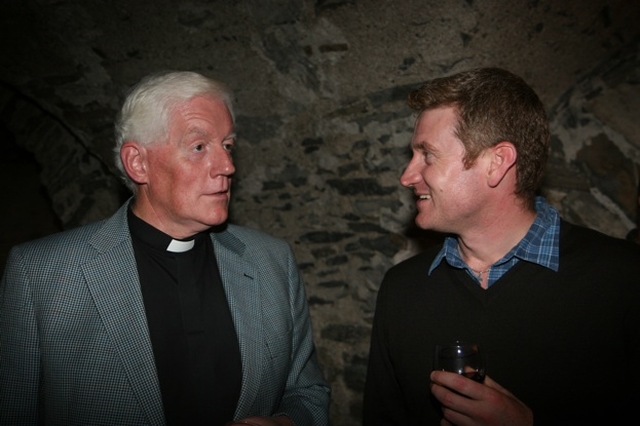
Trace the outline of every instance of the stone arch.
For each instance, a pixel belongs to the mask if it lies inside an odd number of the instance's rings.
[[[83,144],[81,139],[52,114],[7,84],[0,84],[0,123],[19,147],[32,154],[39,167],[41,182],[51,202],[53,210],[60,221],[63,228],[67,229],[104,218],[112,213],[120,205],[125,194],[124,185],[111,173],[106,165]]]

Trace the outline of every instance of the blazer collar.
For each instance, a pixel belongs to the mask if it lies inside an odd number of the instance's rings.
[[[136,264],[127,221],[127,210],[133,199],[129,199],[111,218],[107,219],[89,241],[96,250],[97,255],[83,266],[87,282],[108,333],[114,344],[134,389],[151,423],[155,425],[164,425],[162,401],[146,319]],[[263,373],[262,360],[264,356],[262,307],[260,294],[261,286],[258,269],[253,263],[246,244],[235,234],[233,225],[225,225],[212,230],[211,236],[223,284],[238,337],[242,364],[242,386],[235,417],[246,417],[259,394],[259,379]]]
[[[106,331],[114,345],[114,349],[119,356],[135,393],[151,424],[156,425],[164,425],[163,408],[158,379],[156,373],[153,352],[149,334],[134,254],[128,227],[126,214],[129,203],[128,201],[110,218],[104,221],[99,230],[88,240],[96,250],[96,255],[82,266],[83,272],[97,310],[103,321]]]
[[[260,391],[259,385],[263,372],[263,365],[262,360],[265,355],[263,341],[263,323],[262,306],[260,294],[261,286],[259,270],[253,263],[247,247],[233,232],[236,227],[231,225],[211,234],[223,284],[227,297],[230,310],[238,338],[242,363],[242,388],[236,411],[236,418],[247,417]]]

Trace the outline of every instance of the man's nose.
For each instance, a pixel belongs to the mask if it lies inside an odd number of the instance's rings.
[[[412,160],[407,165],[404,170],[400,178],[400,183],[405,187],[411,187],[415,185],[417,177],[417,172]]]
[[[231,153],[223,149],[222,152],[217,152],[212,154],[214,158],[212,162],[211,172],[212,176],[221,175],[230,176],[235,173],[235,168],[231,154]]]

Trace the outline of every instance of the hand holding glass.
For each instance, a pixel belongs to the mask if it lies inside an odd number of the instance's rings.
[[[434,364],[434,369],[439,370],[452,372],[463,375],[475,381],[483,383],[485,375],[485,368],[482,355],[478,344],[471,344],[457,341],[453,343],[444,345],[436,345],[435,349]]]

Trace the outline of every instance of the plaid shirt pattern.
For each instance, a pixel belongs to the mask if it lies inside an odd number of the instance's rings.
[[[538,264],[558,272],[559,264],[559,242],[560,218],[557,210],[542,197],[536,197],[536,206],[537,216],[524,238],[503,257],[492,265],[488,277],[488,283],[489,287],[520,261],[525,261]],[[435,268],[439,266],[443,259],[452,267],[466,270],[476,281],[481,282],[462,259],[459,253],[457,239],[452,236],[447,236],[442,248],[432,263],[429,270],[429,276]]]

